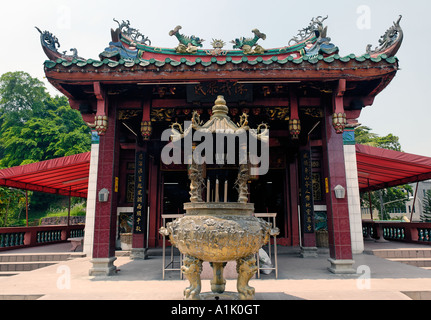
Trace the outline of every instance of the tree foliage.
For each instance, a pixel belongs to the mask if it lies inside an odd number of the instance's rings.
[[[399,141],[399,137],[395,136],[391,133],[386,136],[381,137],[377,134],[371,132],[372,129],[366,126],[359,126],[355,131],[355,139],[358,144],[367,145],[380,148],[398,151],[402,151],[401,149],[401,145]]]
[[[379,218],[382,220],[386,220],[390,219],[388,212],[395,210],[405,210],[409,195],[413,193],[411,186],[407,185],[402,185],[396,187],[388,188],[376,191],[371,193],[371,208],[379,211]],[[365,126],[361,126],[355,129],[355,137],[356,143],[386,149],[398,151],[402,151],[400,142],[398,137],[391,134],[382,137],[377,134],[371,132],[371,128]],[[368,194],[363,194],[361,197],[363,206],[368,208],[370,207]]]
[[[91,145],[91,139],[90,130],[84,122],[79,112],[71,108],[66,97],[62,96],[51,97],[42,82],[26,73],[20,71],[5,73],[0,78],[0,167],[12,167],[90,151]],[[0,215],[5,216],[6,211],[10,218],[12,214],[17,214],[22,203],[22,196],[7,188],[1,188],[0,193]],[[33,196],[30,204],[37,208],[38,197]]]
[[[0,165],[4,167],[11,167],[80,153],[89,151],[91,144],[90,131],[83,121],[78,111],[71,109],[66,98],[58,96],[52,97],[47,93],[43,83],[24,72],[5,73],[0,79],[0,134],[2,138],[0,142],[0,152],[1,160]]]

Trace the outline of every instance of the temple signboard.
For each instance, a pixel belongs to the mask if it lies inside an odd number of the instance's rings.
[[[145,182],[146,180],[144,175],[145,171],[144,168],[146,167],[145,160],[145,153],[139,150],[136,154],[135,177],[135,183],[134,208],[134,234],[143,234],[145,229],[145,219],[144,217],[146,209],[146,194],[145,190],[146,190]]]
[[[243,84],[236,82],[225,82],[221,83],[217,82],[204,82],[204,83],[189,85],[187,87],[187,99],[189,103],[198,102],[206,103],[210,103],[214,102],[216,98],[220,95],[224,96],[231,102],[237,102],[241,101],[252,102],[253,96],[253,88],[251,84]]]
[[[311,161],[311,155],[309,150],[304,150],[300,152],[301,176],[301,205],[302,219],[304,219],[303,228],[303,233],[314,233],[314,211],[313,188],[312,172]]]

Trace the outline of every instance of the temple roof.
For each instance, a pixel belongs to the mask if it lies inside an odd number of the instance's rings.
[[[112,69],[124,67],[126,68],[155,66],[159,68],[168,65],[175,67],[182,65],[189,66],[200,66],[208,67],[212,65],[216,66],[220,66],[228,64],[237,65],[245,64],[250,66],[261,65],[290,65],[294,67],[300,64],[306,63],[314,65],[320,62],[328,64],[338,61],[346,63],[351,61],[361,63],[367,61],[378,63],[382,61],[392,64],[399,62],[397,58],[393,56],[389,57],[385,54],[379,56],[373,59],[368,53],[358,57],[352,54],[343,57],[336,54],[326,57],[320,55],[310,58],[306,56],[296,59],[291,56],[283,58],[283,56],[272,56],[266,59],[263,56],[255,57],[242,56],[241,59],[233,59],[229,56],[222,60],[213,57],[208,61],[198,57],[182,57],[175,61],[171,57],[167,57],[163,60],[157,60],[154,58],[147,60],[140,59],[128,60],[121,59],[117,62],[106,58],[101,61],[91,59],[85,60],[76,59],[68,60],[63,58],[59,58],[53,61],[49,60],[45,61],[45,68],[52,69],[58,66],[67,67],[76,66],[80,68],[90,66],[95,68],[99,68],[105,66]]]
[[[223,66],[227,64],[242,66],[268,66],[287,65],[296,68],[304,64],[316,64],[320,62],[328,64],[338,61],[345,63],[352,61],[359,63],[370,61],[377,64],[383,60],[391,64],[397,63],[397,59],[394,57],[400,46],[403,39],[403,33],[398,21],[379,39],[380,46],[371,51],[371,45],[367,46],[366,53],[358,56],[354,54],[340,57],[338,47],[331,43],[331,39],[327,35],[327,28],[322,23],[327,19],[320,16],[311,20],[310,25],[303,29],[284,46],[273,49],[264,49],[259,41],[265,41],[266,35],[257,29],[252,30],[254,37],[249,38],[241,37],[233,40],[233,50],[223,49],[226,44],[221,40],[213,40],[211,49],[201,49],[203,40],[195,36],[187,36],[180,34],[181,26],[178,26],[169,32],[169,36],[175,36],[179,42],[177,48],[164,48],[151,46],[151,41],[137,30],[131,27],[129,21],[120,23],[114,19],[119,24],[117,29],[111,29],[112,40],[109,45],[100,55],[100,60],[86,59],[79,57],[75,48],[72,55],[61,54],[57,49],[59,45],[58,39],[48,31],[42,32],[38,29],[41,35],[41,43],[50,60],[44,62],[47,70],[59,67],[67,68],[75,66],[81,68],[90,67],[99,68],[107,65],[110,69],[135,68],[145,68],[153,66],[159,68],[167,66],[176,67],[186,66],[190,67],[199,66],[207,67],[212,66]]]
[[[164,48],[152,46],[150,40],[136,29],[132,28],[129,21],[118,22],[118,28],[111,30],[112,41],[99,55],[99,60],[81,58],[75,48],[70,55],[58,52],[59,41],[51,32],[40,30],[42,47],[49,59],[44,64],[47,79],[59,90],[71,99],[86,99],[90,97],[93,83],[98,82],[106,86],[115,86],[118,92],[120,86],[132,86],[167,84],[188,84],[222,80],[245,83],[279,83],[320,82],[324,84],[330,81],[346,80],[351,83],[347,86],[348,95],[369,95],[373,98],[390,83],[398,70],[398,60],[395,56],[403,39],[403,33],[398,20],[381,38],[379,42],[380,46],[372,50],[371,45],[367,46],[364,54],[341,56],[338,47],[331,43],[331,38],[327,36],[328,28],[322,24],[327,18],[317,17],[285,45],[275,49],[265,49],[262,44],[267,35],[256,29],[252,30],[253,37],[239,37],[232,41],[233,49],[225,49],[226,43],[221,40],[212,40],[212,49],[203,49],[203,40],[195,36],[186,36],[180,33],[181,25],[170,31],[169,35],[177,38],[180,44],[175,48]]]

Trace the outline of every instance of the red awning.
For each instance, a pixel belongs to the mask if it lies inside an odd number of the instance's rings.
[[[43,192],[68,196],[69,195],[76,197],[86,198],[87,194],[90,162],[90,158],[91,152],[60,158],[54,159],[26,165],[0,170],[0,186],[5,186],[19,189]]]
[[[360,191],[369,191],[381,189],[431,179],[431,158],[390,150],[363,145],[356,145],[356,150],[357,162],[359,185]]]
[[[0,186],[6,186],[20,189],[72,196],[86,198],[88,186],[90,159],[90,152],[76,155],[0,170]],[[363,145],[356,145],[356,150],[359,186],[361,191],[377,190],[404,184],[431,179],[431,158],[390,150]]]

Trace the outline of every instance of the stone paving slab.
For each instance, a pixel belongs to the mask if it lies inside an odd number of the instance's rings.
[[[409,296],[402,292],[415,292],[414,297],[429,296],[425,293],[431,291],[431,271],[389,261],[370,255],[359,255],[354,257],[356,262],[355,267],[364,266],[369,268],[371,279],[366,278],[364,273],[356,275],[332,275],[326,269],[329,264],[326,257],[310,259],[288,256],[280,256],[280,264],[282,268],[279,279],[275,280],[273,275],[262,276],[262,279],[251,280],[250,285],[256,288],[256,299],[265,300],[411,300]],[[172,272],[165,281],[161,280],[161,259],[158,257],[147,260],[137,260],[131,261],[129,257],[119,257],[115,263],[118,269],[117,274],[111,277],[90,277],[87,272],[91,266],[90,258],[79,258],[14,276],[0,278],[0,296],[40,296],[39,300],[183,300],[182,292],[189,283],[185,280],[178,280],[178,275]],[[226,290],[236,292],[236,281],[228,279]],[[210,292],[209,280],[202,280],[202,292]]]

